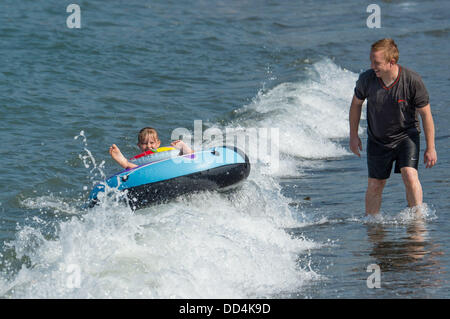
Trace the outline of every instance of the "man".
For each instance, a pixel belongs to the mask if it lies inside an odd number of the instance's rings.
[[[434,125],[431,112],[428,93],[419,75],[412,71],[398,64],[399,52],[393,39],[383,39],[372,44],[370,55],[371,68],[360,75],[355,88],[349,114],[350,132],[350,150],[359,157],[362,144],[358,134],[358,130],[363,101],[367,98],[367,109],[368,137],[367,144],[368,184],[365,201],[366,209],[366,214],[375,215],[379,213],[382,199],[382,191],[391,172],[393,163],[395,162],[395,173],[401,173],[405,185],[406,197],[409,208],[422,205],[422,189],[418,176],[418,164],[420,145],[420,125],[417,114],[421,117],[426,140],[426,149],[424,155],[424,162],[427,168],[433,167],[437,160],[434,139]]]

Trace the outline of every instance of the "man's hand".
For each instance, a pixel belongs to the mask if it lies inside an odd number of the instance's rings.
[[[350,149],[355,155],[356,155],[360,157],[360,152],[358,151],[362,151],[362,146],[361,139],[357,136],[353,136],[355,137],[350,137],[350,143],[349,141]]]
[[[426,164],[426,168],[430,168],[434,166],[436,164],[437,160],[437,154],[435,149],[434,148],[430,149],[427,148],[425,151],[424,156],[424,164]]]
[[[437,154],[435,148],[435,132],[434,123],[431,112],[430,103],[425,106],[417,109],[422,119],[422,123],[424,130],[426,142],[427,146],[424,155],[424,163],[426,164],[426,168],[431,168],[436,164],[437,160]]]

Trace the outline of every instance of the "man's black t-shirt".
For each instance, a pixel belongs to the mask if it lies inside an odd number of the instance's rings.
[[[416,73],[399,65],[399,71],[397,79],[387,88],[380,77],[379,79],[371,68],[360,75],[354,91],[356,97],[361,100],[367,99],[367,111],[368,133],[369,138],[374,142],[389,148],[393,148],[406,137],[416,135],[420,133],[420,125],[417,114],[416,108],[421,108],[425,106],[429,103],[429,96],[420,76]]]

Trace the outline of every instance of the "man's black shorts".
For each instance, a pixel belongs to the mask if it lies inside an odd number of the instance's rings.
[[[412,167],[418,170],[418,165],[420,146],[420,135],[415,135],[404,139],[393,149],[384,147],[368,139],[367,144],[367,160],[369,177],[377,179],[388,179],[391,173],[393,163],[395,160],[395,167],[394,172],[399,174],[402,167]]]

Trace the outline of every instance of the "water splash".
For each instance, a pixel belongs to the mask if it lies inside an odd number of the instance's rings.
[[[85,168],[88,169],[92,166],[92,167],[89,171],[90,180],[93,181],[99,174],[102,181],[103,180],[106,179],[106,174],[105,176],[104,169],[105,161],[100,162],[98,166],[95,158],[92,153],[88,148],[87,138],[85,135],[84,130],[81,130],[79,134],[73,138],[75,139],[82,138],[82,142],[84,146],[83,149],[85,154],[78,154],[79,159],[83,162]]]
[[[437,218],[436,213],[436,209],[429,207],[427,203],[422,203],[424,204],[418,206],[412,207],[407,207],[395,215],[389,215],[385,212],[381,212],[375,215],[368,215],[362,218],[362,222],[368,224],[396,224],[403,225],[413,223],[417,221],[429,221],[433,220]]]

